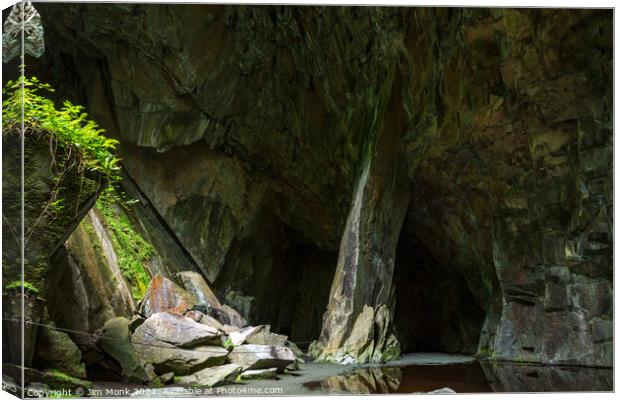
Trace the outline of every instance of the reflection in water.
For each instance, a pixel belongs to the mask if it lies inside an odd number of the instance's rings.
[[[494,391],[501,392],[551,392],[574,391],[613,391],[613,368],[595,368],[568,366],[552,366],[503,363],[481,362],[482,366],[489,383]]]
[[[387,368],[370,368],[360,369],[348,374],[332,376],[321,381],[307,383],[303,385],[312,390],[319,389],[332,393],[353,393],[362,394],[385,393],[397,393],[402,381],[402,375],[401,368],[395,367],[389,367]]]
[[[579,367],[549,366],[491,362],[476,362],[468,364],[434,365],[413,365],[401,367],[369,368],[360,369],[346,374],[333,376],[323,380],[304,384],[308,389],[334,393],[353,393],[357,394],[430,392],[447,386],[458,393],[503,392],[584,391],[611,391],[613,387],[613,369],[608,369]]]

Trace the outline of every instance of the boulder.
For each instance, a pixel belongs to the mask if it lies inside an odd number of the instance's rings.
[[[202,306],[202,312],[209,313],[211,309],[217,309],[221,308],[221,304],[201,274],[193,271],[183,271],[175,274],[175,281],[183,288],[194,296],[196,300],[196,306]]]
[[[150,381],[156,377],[146,368],[144,364],[138,356],[134,347],[131,342],[131,337],[129,329],[129,320],[123,317],[117,317],[107,321],[102,329],[102,333],[96,342],[97,346],[120,364],[122,369],[121,375],[130,381],[141,382]]]
[[[251,344],[281,346],[287,347],[287,336],[273,333],[269,332],[269,329],[262,329],[252,333],[246,338],[245,343]]]
[[[254,369],[263,369],[276,367],[278,371],[282,371],[289,365],[295,361],[295,357],[292,351],[286,347],[278,346],[260,345],[246,344],[234,348],[229,357],[232,362],[243,367],[243,370]]]
[[[227,334],[229,334],[233,332],[237,332],[243,329],[236,326],[235,326],[224,324],[223,327],[223,331]]]
[[[46,326],[39,329],[38,344],[35,359],[36,364],[44,369],[54,369],[76,378],[86,378],[85,366],[81,361],[81,352],[71,339],[67,333]]]
[[[218,309],[214,309],[213,312],[214,317],[218,319],[222,323],[226,325],[231,325],[237,327],[243,327],[247,326],[247,321],[234,309],[227,305],[222,305],[222,307]]]
[[[217,329],[203,324],[198,323],[188,317],[168,312],[160,312],[153,315],[137,328],[132,337],[132,341],[137,344],[151,344],[155,342],[163,342],[175,346],[187,348],[203,344],[220,344],[221,336]]]
[[[200,323],[211,327],[227,334],[234,331],[240,329],[238,328],[229,326],[229,328],[233,328],[232,330],[227,328],[227,327],[214,318],[208,315],[202,315],[202,317],[198,322]]]
[[[305,358],[306,356],[302,350],[293,342],[289,340],[287,340],[285,344],[285,346],[289,348],[293,353],[297,359],[303,363],[303,362],[305,362],[304,356]]]
[[[203,368],[222,365],[227,361],[228,352],[225,348],[217,346],[199,346],[192,349],[186,349],[178,348],[163,342],[153,341],[149,344],[134,344],[141,360],[146,363],[153,365],[156,373],[161,374],[172,372],[176,375],[187,375]]]
[[[239,327],[243,327],[247,325],[246,320],[233,308],[220,302],[201,274],[191,271],[184,271],[176,274],[175,281],[184,289],[194,297],[195,301],[194,309],[209,315],[213,315],[216,319],[222,323]]]
[[[255,326],[244,328],[238,331],[232,332],[228,334],[230,344],[234,346],[238,346],[243,344],[249,336],[259,331],[265,327],[261,325],[262,326]]]
[[[273,368],[261,369],[251,370],[247,370],[241,373],[241,380],[266,379],[277,379],[277,368]]]
[[[373,351],[372,341],[374,336],[374,308],[365,305],[357,317],[349,335],[343,346],[336,354],[336,360],[341,355],[345,354],[353,358],[357,363],[365,363],[369,361]]]
[[[184,316],[189,318],[195,321],[196,322],[200,322],[204,315],[206,315],[201,312],[196,310],[190,310],[185,313]]]
[[[191,385],[211,387],[227,383],[233,383],[241,373],[242,367],[235,364],[226,364],[221,366],[206,368],[199,371],[191,375],[178,377],[175,381],[175,383],[186,385]]]
[[[138,305],[138,313],[147,318],[156,313],[165,311],[180,314],[182,315],[196,304],[196,300],[193,295],[184,290],[170,280],[157,274],[151,281],[143,298]]]

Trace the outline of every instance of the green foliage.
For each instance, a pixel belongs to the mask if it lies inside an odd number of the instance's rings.
[[[20,288],[23,286],[25,290],[32,292],[34,294],[38,295],[39,291],[32,283],[25,281],[14,281],[12,282],[11,282],[5,286],[5,290]]]
[[[8,81],[3,90],[3,96],[4,100],[2,104],[3,127],[5,134],[20,128],[22,115],[22,100],[23,106],[25,131],[51,135],[51,139],[55,139],[55,145],[68,152],[75,152],[79,159],[81,167],[87,170],[103,173],[111,182],[118,181],[120,174],[119,160],[114,154],[114,150],[119,141],[101,135],[104,131],[93,121],[88,119],[83,107],[64,101],[61,108],[57,109],[53,101],[40,93],[45,92],[53,93],[54,89],[49,85],[41,82],[35,77]]]
[[[92,383],[88,381],[79,379],[66,374],[58,370],[54,369],[49,369],[44,372],[49,375],[59,382],[65,382],[68,384],[74,385],[80,387],[91,387]]]
[[[134,299],[139,300],[143,297],[150,281],[150,276],[143,263],[150,261],[155,254],[155,251],[152,245],[143,238],[133,227],[127,216],[122,211],[117,200],[111,194],[103,194],[98,200],[96,206],[102,215],[106,226],[111,232],[112,245],[117,256],[118,263],[124,278],[129,283]]]
[[[234,349],[234,345],[230,337],[227,337],[222,346],[228,350],[232,350],[233,347]]]

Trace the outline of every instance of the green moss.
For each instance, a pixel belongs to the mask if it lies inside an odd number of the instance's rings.
[[[477,356],[481,358],[490,359],[496,358],[496,354],[495,351],[490,348],[485,346],[486,347],[483,347],[478,351]]]
[[[39,290],[31,283],[26,281],[15,281],[11,282],[5,286],[5,290],[20,288],[23,286],[25,290],[29,291],[34,294],[37,295],[39,294]]]
[[[151,382],[150,386],[154,388],[160,388],[165,386],[162,382],[160,378],[158,377]]]
[[[131,288],[132,295],[136,300],[140,300],[144,295],[150,281],[150,276],[144,264],[149,261],[154,257],[155,253],[153,246],[149,243],[136,231],[128,218],[119,205],[118,201],[109,195],[102,195],[97,202],[96,207],[102,215],[105,224],[107,228],[111,233],[112,245],[116,254],[118,263],[124,278],[128,283]]]
[[[46,375],[53,379],[59,383],[65,383],[69,386],[84,387],[91,387],[92,383],[88,381],[83,380],[73,377],[55,369],[45,370]]]

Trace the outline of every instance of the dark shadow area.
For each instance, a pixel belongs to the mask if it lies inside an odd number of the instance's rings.
[[[403,353],[412,352],[440,352],[472,354],[476,352],[485,313],[476,302],[466,282],[465,278],[456,265],[447,265],[440,262],[418,239],[410,224],[405,224],[397,245],[394,278],[396,303],[394,323],[397,336],[401,344]]]
[[[214,284],[224,300],[243,314],[251,325],[270,324],[271,331],[286,335],[302,349],[306,349],[309,344],[319,336],[323,317],[329,298],[329,293],[337,261],[337,254],[323,251],[312,244],[301,241],[295,233],[270,212],[265,210],[251,229],[251,233],[243,239],[234,241],[226,257],[226,262]]]

